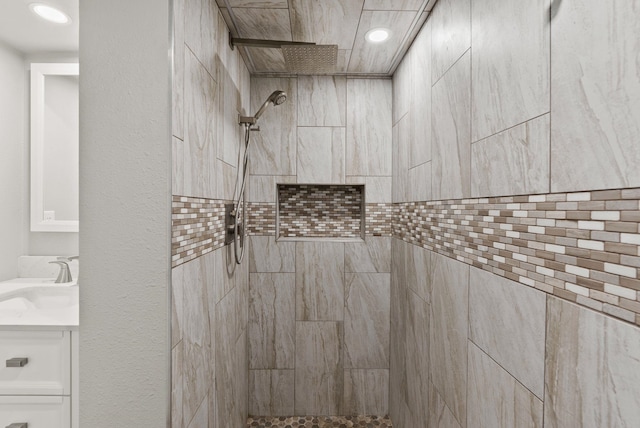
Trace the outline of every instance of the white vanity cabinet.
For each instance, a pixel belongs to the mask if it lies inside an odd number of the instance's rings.
[[[77,417],[71,413],[77,413],[77,381],[77,332],[66,330],[31,331],[9,330],[0,330],[0,427],[25,428],[77,428]]]

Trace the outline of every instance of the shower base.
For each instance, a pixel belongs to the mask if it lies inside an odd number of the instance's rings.
[[[355,428],[361,427],[366,428],[373,428],[377,427],[388,428],[392,428],[392,422],[388,416],[340,416],[324,417],[302,416],[294,417],[264,417],[248,418],[247,425],[248,428],[263,428],[267,427],[278,428]]]

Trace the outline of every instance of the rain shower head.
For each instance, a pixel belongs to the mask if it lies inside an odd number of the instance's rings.
[[[284,91],[280,90],[276,90],[271,94],[256,113],[253,118],[257,121],[259,118],[269,106],[271,104],[276,106],[280,105],[286,101],[287,95]]]

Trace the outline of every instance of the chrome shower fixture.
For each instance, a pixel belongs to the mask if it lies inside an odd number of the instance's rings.
[[[267,108],[272,104],[276,106],[280,105],[286,101],[287,95],[283,90],[277,90],[272,93],[262,105],[259,109],[254,116],[239,116],[239,124],[243,124],[254,125]]]

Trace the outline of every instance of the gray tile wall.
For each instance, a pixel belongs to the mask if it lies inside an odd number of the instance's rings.
[[[253,416],[387,414],[389,396],[390,262],[391,238],[367,236],[363,242],[297,241],[278,241],[272,236],[251,236],[249,255],[250,278],[249,341],[250,382],[249,411]],[[290,93],[287,102],[266,112],[260,122],[262,132],[252,134],[252,155],[249,195],[252,202],[276,202],[275,183],[364,184],[366,203],[390,203],[392,138],[391,81],[383,79],[356,79],[326,76],[300,76],[294,79],[252,78],[251,105],[255,110],[274,89],[282,89]]]
[[[640,49],[640,31],[635,4],[602,3],[595,7],[587,0],[530,2],[487,0],[439,0],[417,39],[395,73],[393,81],[393,202],[420,201],[636,187],[640,182],[637,165],[640,160],[637,138],[640,109],[640,79],[632,60]],[[482,262],[472,266],[393,238],[391,263],[390,412],[395,427],[406,428],[420,427],[631,426],[638,422],[640,366],[637,361],[640,328],[482,270]]]
[[[256,333],[247,331],[249,291],[248,262],[237,268],[228,246],[196,258],[172,269],[172,428],[191,428],[244,425],[248,411],[249,360],[248,335]],[[228,30],[214,0],[175,0],[174,5],[173,140],[173,170],[172,195],[221,200],[232,200],[238,151],[241,147],[240,131],[236,121],[238,114],[248,114],[250,77],[247,68],[237,52],[228,48]],[[283,354],[271,350],[264,358],[281,360],[292,359],[292,352]],[[266,281],[264,294],[270,292]]]

